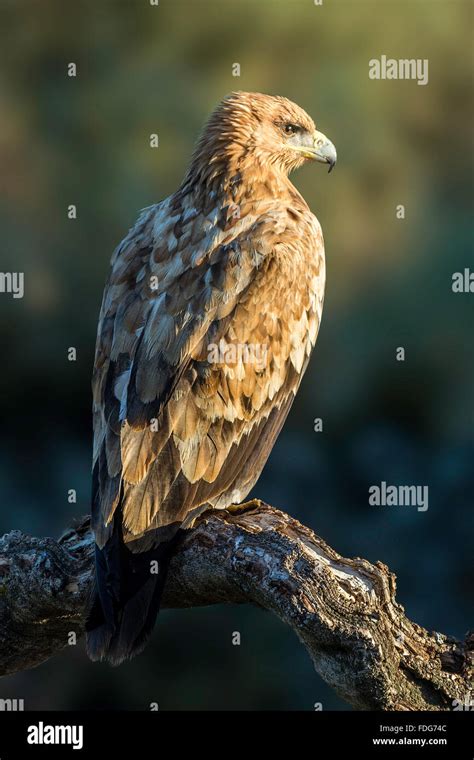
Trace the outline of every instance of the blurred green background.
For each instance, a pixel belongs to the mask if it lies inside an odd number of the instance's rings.
[[[345,1],[281,0],[162,0],[153,8],[147,0],[61,3],[0,1],[0,154],[2,271],[25,272],[25,298],[0,295],[2,355],[0,468],[1,530],[21,529],[31,533],[57,535],[74,517],[89,511],[91,437],[90,380],[98,312],[110,255],[141,209],[167,196],[178,187],[199,129],[212,108],[229,90],[242,89],[285,95],[303,106],[338,147],[339,164],[329,178],[321,166],[306,166],[293,179],[324,227],[328,274],[323,323],[313,359],[287,423],[254,494],[306,522],[343,554],[385,561],[398,576],[399,599],[411,617],[424,626],[461,637],[473,622],[473,295],[451,292],[452,273],[473,265],[470,208],[473,196],[472,135],[472,2],[364,0]],[[312,709],[317,701],[326,709],[349,709],[318,677],[297,638],[271,615],[248,607],[227,607],[161,613],[152,643],[144,655],[117,670],[87,662],[82,643],[34,670],[2,680],[1,697],[24,697],[26,709],[143,708],[156,701],[162,709]],[[430,489],[430,510],[368,506],[368,487],[383,480],[397,484],[427,484]],[[429,82],[368,80],[368,60],[382,56],[429,59]],[[67,205],[76,203],[78,219],[67,219]],[[232,631],[241,631],[241,647],[231,646]],[[406,362],[394,360],[397,346],[405,347]],[[159,134],[160,148],[151,150],[148,136]],[[66,360],[69,346],[78,348],[77,362]],[[396,204],[405,204],[406,219],[396,219]],[[66,76],[69,62],[77,63],[77,78]],[[323,433],[313,432],[314,418],[323,418]],[[77,489],[77,504],[68,503],[67,490]],[[232,63],[241,65],[241,77],[232,77]]]

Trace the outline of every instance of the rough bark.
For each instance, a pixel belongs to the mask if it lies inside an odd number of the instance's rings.
[[[312,531],[284,513],[255,500],[242,508],[205,513],[184,539],[172,561],[163,606],[173,608],[225,603],[253,603],[270,611],[292,627],[307,650],[319,675],[347,702],[359,709],[408,710],[450,710],[454,699],[465,705],[473,688],[474,634],[469,634],[463,643],[440,633],[429,632],[409,620],[395,597],[395,577],[383,563],[341,557]],[[34,667],[67,645],[70,632],[82,635],[93,572],[93,540],[87,519],[65,532],[58,541],[48,538],[34,538],[15,531],[0,538],[0,674],[7,674]]]

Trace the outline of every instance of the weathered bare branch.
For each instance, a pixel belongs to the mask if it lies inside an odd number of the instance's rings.
[[[395,599],[395,576],[380,561],[374,565],[363,559],[344,559],[311,531],[283,512],[255,500],[243,508],[205,513],[184,539],[172,561],[163,606],[173,608],[224,603],[253,603],[271,611],[292,627],[305,646],[319,675],[355,708],[394,710],[450,710],[455,699],[462,703],[468,698],[473,685],[474,635],[469,635],[463,644],[440,633],[430,633],[408,619]],[[87,519],[66,532],[59,540],[33,538],[15,531],[0,539],[0,674],[7,674],[36,666],[66,646],[71,630],[82,635],[92,576],[93,541]]]

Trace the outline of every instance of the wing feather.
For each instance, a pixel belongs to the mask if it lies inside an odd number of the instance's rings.
[[[135,226],[113,255],[110,279],[105,291],[99,326],[94,377],[94,527],[98,545],[102,547],[110,535],[113,517],[119,505],[125,541],[138,552],[149,546],[153,532],[181,522],[208,504],[223,506],[239,496],[243,498],[257,478],[292,403],[308,354],[304,333],[316,309],[315,298],[306,305],[307,317],[300,298],[288,298],[288,278],[296,273],[298,262],[290,262],[291,249],[282,247],[285,227],[270,214],[249,215],[224,232],[201,212],[186,207],[186,199],[171,199],[144,211]],[[238,357],[209,360],[209,347],[236,345],[260,344],[266,350],[258,365]],[[317,249],[317,234],[309,235],[306,244]],[[279,278],[283,254],[288,277]],[[283,304],[275,313],[274,303]]]

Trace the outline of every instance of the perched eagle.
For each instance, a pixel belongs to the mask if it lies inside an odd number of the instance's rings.
[[[212,114],[199,139],[181,187],[167,199],[144,210],[114,253],[100,313],[93,379],[94,438],[92,523],[96,542],[96,585],[87,624],[88,656],[117,664],[141,651],[154,625],[173,544],[203,511],[241,502],[256,483],[293,402],[318,334],[323,302],[326,269],[321,226],[287,176],[309,159],[335,166],[336,149],[301,108],[285,98],[236,91],[224,99]]]

